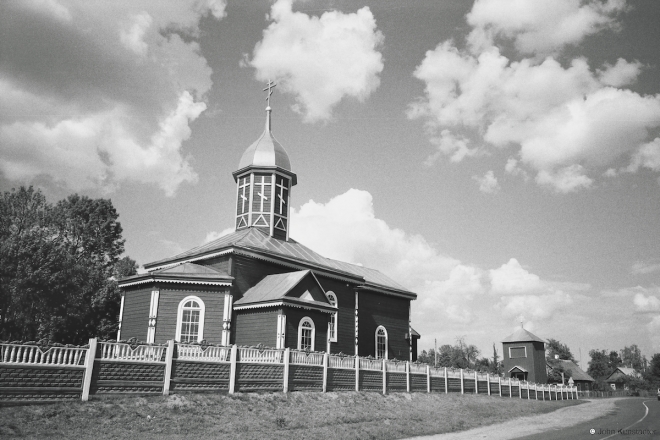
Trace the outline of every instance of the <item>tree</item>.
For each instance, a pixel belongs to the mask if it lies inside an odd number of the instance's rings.
[[[22,187],[5,193],[0,200],[0,308],[0,338],[34,340],[44,338],[60,342],[83,343],[91,336],[107,336],[117,321],[120,297],[114,276],[120,272],[129,273],[135,266],[134,260],[118,259],[123,251],[122,227],[117,220],[118,215],[110,200],[82,197],[75,194],[51,207],[39,190]]]
[[[640,372],[645,371],[648,361],[646,357],[642,355],[641,351],[637,345],[633,343],[633,345],[624,348],[621,353],[621,360],[623,364],[627,367],[632,368]]]
[[[555,356],[558,355],[560,359],[566,360],[570,360],[577,363],[570,350],[566,344],[562,344],[560,341],[553,339],[548,339],[546,346],[546,359],[555,359]]]
[[[501,371],[501,363],[499,360],[499,356],[495,344],[493,344],[493,360],[491,364],[491,373],[493,373],[499,375]]]
[[[614,371],[619,367],[623,365],[623,363],[617,351],[610,351],[609,357],[608,368],[609,366],[610,374]]]
[[[602,386],[604,379],[614,371],[609,367],[610,358],[605,350],[598,350],[592,349],[589,353],[591,359],[589,362],[587,372],[594,380]]]
[[[645,377],[648,383],[652,385],[652,387],[660,390],[660,353],[655,353],[652,357],[647,370],[645,374]]]

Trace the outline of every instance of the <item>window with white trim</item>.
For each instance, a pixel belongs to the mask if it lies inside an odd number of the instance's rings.
[[[309,317],[305,317],[300,320],[298,331],[298,350],[307,350],[314,351],[315,331],[314,321]]]
[[[328,332],[328,337],[330,342],[337,342],[337,328],[338,312],[331,313]],[[336,295],[331,291],[327,291],[326,295],[331,306],[338,309],[338,303]]]
[[[388,359],[388,338],[386,329],[382,326],[379,326],[376,331],[375,336],[376,358],[381,359]]]
[[[183,299],[179,304],[177,318],[176,340],[183,343],[190,342],[201,342],[203,339],[204,321],[205,307],[203,301],[199,298],[195,296],[190,296]]]

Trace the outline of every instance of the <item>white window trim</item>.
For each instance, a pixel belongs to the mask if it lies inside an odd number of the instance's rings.
[[[389,360],[388,353],[388,343],[389,339],[387,330],[384,326],[380,325],[381,326],[378,326],[375,332],[375,357],[378,358],[378,333],[381,328],[384,332],[385,336],[385,354],[384,358]]]
[[[334,325],[333,332],[328,334],[328,340],[331,342],[337,342],[338,338],[338,311],[334,312],[331,318],[331,323],[334,316]],[[338,309],[338,302],[336,294],[329,290],[326,294],[328,300],[335,309]],[[329,323],[329,328],[331,327]]]
[[[508,347],[509,351],[509,359],[518,359],[527,358],[527,347],[525,346],[518,346],[514,347]],[[517,357],[515,358],[511,356],[511,349],[513,348],[517,349],[520,348],[524,348],[525,352],[525,353],[524,357]]]
[[[297,349],[301,351],[302,339],[301,340],[302,334],[303,324],[307,322],[311,324],[312,333],[311,336],[311,346],[310,350],[314,352],[315,346],[315,327],[314,322],[311,318],[307,317],[303,317],[300,321],[298,328],[298,338]]]
[[[197,302],[200,307],[200,316],[198,338],[197,342],[201,342],[203,340],[204,330],[205,306],[204,302],[200,298],[196,296],[188,296],[181,301],[178,306],[177,319],[176,333],[175,340],[180,342],[181,338],[182,322],[183,307],[185,303],[192,300]]]

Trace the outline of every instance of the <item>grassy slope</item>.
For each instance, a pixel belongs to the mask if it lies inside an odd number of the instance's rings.
[[[573,400],[546,402],[483,396],[464,396],[453,394],[412,394],[398,393],[385,396],[375,393],[313,393],[297,392],[286,395],[281,393],[228,395],[224,394],[185,394],[166,397],[125,397],[97,398],[93,401],[10,407],[0,407],[0,437],[91,439],[173,439],[178,438],[199,439],[275,439],[390,439],[463,430],[527,415],[549,412],[564,406],[579,403]]]

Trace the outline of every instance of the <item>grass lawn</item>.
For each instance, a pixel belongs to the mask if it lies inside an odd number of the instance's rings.
[[[490,397],[483,395],[396,393],[384,396],[378,393],[356,392],[329,393],[296,392],[287,394],[280,393],[250,394],[181,394],[168,396],[138,397],[96,397],[90,402],[73,402],[24,406],[0,407],[0,437],[51,439],[178,439],[393,439],[463,430],[524,416],[549,412],[564,406],[580,403],[575,400],[545,402],[515,398]]]

